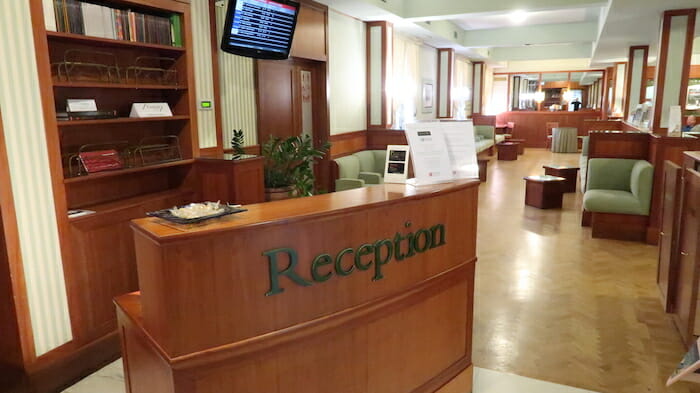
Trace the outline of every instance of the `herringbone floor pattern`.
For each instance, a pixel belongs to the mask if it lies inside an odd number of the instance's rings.
[[[655,284],[658,248],[640,243],[592,239],[590,229],[580,227],[581,193],[565,194],[563,210],[542,210],[524,206],[525,175],[543,174],[542,164],[578,164],[578,154],[553,154],[543,149],[526,149],[526,153],[514,162],[491,160],[488,182],[481,185],[480,196],[474,339],[474,364],[478,367],[505,372],[605,393],[700,393],[700,385],[682,383],[667,389],[663,383],[686,351],[669,316],[663,312]]]

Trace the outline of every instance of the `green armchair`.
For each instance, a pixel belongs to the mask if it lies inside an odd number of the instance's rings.
[[[383,177],[386,154],[386,150],[372,150],[368,151],[363,151],[344,157],[338,158],[334,160],[338,167],[338,177],[335,181],[335,191],[341,191],[373,185],[379,184],[383,184]]]
[[[474,130],[476,146],[476,150],[477,154],[489,149],[492,149],[495,144],[495,127],[486,125],[475,125]]]
[[[586,191],[583,198],[584,215],[583,224],[591,224],[594,237],[612,238],[623,240],[644,240],[646,236],[646,230],[651,203],[653,183],[654,167],[648,162],[643,160],[594,158],[588,160],[587,180]]]

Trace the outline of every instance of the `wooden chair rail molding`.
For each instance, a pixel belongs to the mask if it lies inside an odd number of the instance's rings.
[[[471,358],[478,180],[470,180],[419,188],[388,184],[304,198],[248,206],[248,211],[202,226],[175,228],[150,217],[133,221],[141,292],[117,298],[127,381],[131,393],[188,391],[194,393],[296,391],[311,393],[380,391],[385,392],[443,392],[443,385],[461,380],[460,390],[469,391]],[[324,365],[324,373],[296,373],[317,366],[320,360]]]

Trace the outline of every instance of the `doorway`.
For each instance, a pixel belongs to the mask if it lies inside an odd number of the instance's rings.
[[[323,62],[294,58],[283,61],[256,60],[256,76],[258,97],[258,142],[263,145],[272,136],[286,138],[293,136],[308,135],[312,138],[315,147],[319,148],[329,140],[330,134],[327,93],[327,64]],[[329,158],[327,154],[315,167],[316,182],[318,190],[328,190],[328,170]]]

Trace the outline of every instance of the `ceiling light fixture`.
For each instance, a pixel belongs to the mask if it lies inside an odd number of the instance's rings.
[[[515,24],[520,24],[524,22],[527,18],[528,14],[526,11],[522,10],[517,10],[512,12],[511,12],[509,16],[510,20]]]

